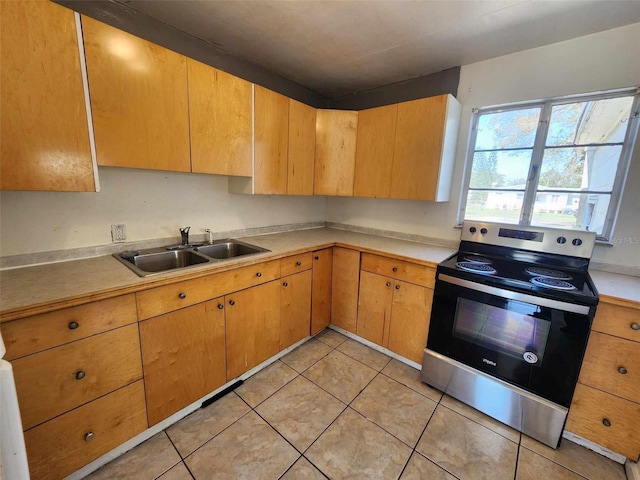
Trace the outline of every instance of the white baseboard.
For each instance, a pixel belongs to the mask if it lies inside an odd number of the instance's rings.
[[[573,442],[608,458],[618,463],[623,464],[627,461],[626,457],[622,455],[612,451],[596,443],[586,439],[566,430],[563,433],[563,437]]]

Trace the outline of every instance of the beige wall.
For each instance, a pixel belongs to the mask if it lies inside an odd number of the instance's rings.
[[[227,176],[220,176],[99,167],[101,193],[17,192],[4,191],[0,193],[0,255],[5,256],[28,253],[111,244],[110,224],[126,224],[128,240],[132,241],[179,236],[178,227],[192,226],[191,233],[203,233],[205,228],[223,231],[293,223],[316,222],[325,220],[325,197],[292,197],[236,195],[227,193]]]
[[[450,240],[458,239],[460,232],[453,228],[456,223],[472,108],[640,85],[640,65],[637,46],[640,42],[640,23],[552,45],[516,53],[462,67],[458,98],[463,106],[452,188],[451,201],[443,204],[354,198],[329,198],[327,202],[327,221],[392,230]],[[597,246],[592,261],[640,267],[640,142],[635,149],[613,240],[615,247]]]

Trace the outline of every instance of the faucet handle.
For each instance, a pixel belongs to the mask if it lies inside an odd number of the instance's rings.
[[[187,227],[178,229],[180,230],[181,236],[182,245],[187,245],[189,244],[189,240],[188,238],[189,234],[190,226]]]
[[[190,226],[186,226],[188,227],[181,228],[179,229],[181,234],[188,234],[189,230],[190,230]]]

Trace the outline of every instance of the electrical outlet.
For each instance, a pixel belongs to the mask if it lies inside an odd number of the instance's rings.
[[[121,243],[126,241],[126,226],[123,224],[118,224],[116,225],[111,225],[111,231],[112,241],[115,243]]]

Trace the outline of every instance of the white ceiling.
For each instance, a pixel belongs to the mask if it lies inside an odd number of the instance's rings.
[[[116,0],[136,10],[197,37],[327,97],[334,98],[518,51],[528,49],[626,25],[640,22],[640,0],[310,0]]]

